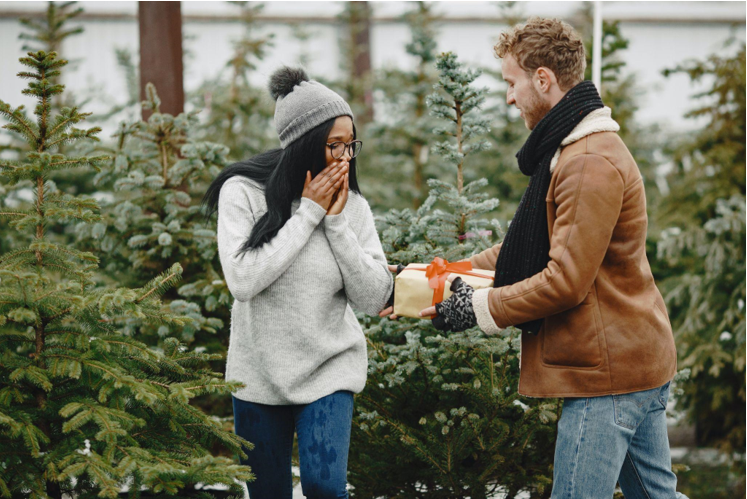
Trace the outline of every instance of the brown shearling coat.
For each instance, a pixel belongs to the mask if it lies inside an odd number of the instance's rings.
[[[648,219],[643,181],[635,161],[618,135],[612,131],[590,134],[564,147],[554,168],[546,200],[551,260],[542,272],[515,284],[489,290],[487,301],[490,314],[498,327],[502,328],[545,317],[544,325],[537,335],[522,334],[521,370],[519,392],[530,397],[584,397],[626,393],[658,387],[672,379],[676,371],[676,354],[672,331],[664,300],[655,284],[645,250]],[[494,270],[501,244],[469,258],[475,268]]]

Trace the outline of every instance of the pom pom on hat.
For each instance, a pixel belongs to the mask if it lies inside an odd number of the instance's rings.
[[[285,66],[273,72],[269,82],[269,90],[273,99],[276,100],[280,97],[284,97],[291,93],[296,86],[303,82],[310,81],[307,73],[301,68],[293,68]]]

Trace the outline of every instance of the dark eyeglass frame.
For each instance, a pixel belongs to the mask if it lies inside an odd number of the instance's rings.
[[[348,143],[340,141],[336,141],[331,143],[327,143],[327,145],[330,149],[330,153],[334,159],[339,159],[345,154],[346,150],[350,152],[351,159],[357,157],[360,153],[363,146],[363,142],[359,140],[354,140]],[[343,151],[337,156],[333,153],[334,149],[338,144],[343,144],[344,146],[341,151]],[[354,153],[353,144],[360,144],[360,148],[357,153],[353,154]]]

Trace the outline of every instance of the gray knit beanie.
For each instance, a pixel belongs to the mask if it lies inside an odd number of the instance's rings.
[[[275,124],[283,149],[307,132],[330,119],[342,116],[349,116],[354,118],[351,108],[342,97],[319,82],[310,80],[304,70],[299,68],[282,67],[274,72],[270,79],[269,90],[272,96],[276,100],[275,119]]]

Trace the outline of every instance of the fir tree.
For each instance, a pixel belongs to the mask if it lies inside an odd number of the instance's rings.
[[[21,59],[21,63],[31,69],[18,75],[31,81],[24,93],[37,99],[33,120],[28,118],[21,107],[15,109],[0,100],[0,113],[9,123],[3,127],[23,137],[31,151],[19,160],[0,162],[0,176],[9,184],[30,180],[34,188],[34,206],[30,209],[3,210],[0,215],[9,220],[7,229],[30,234],[28,246],[0,255],[0,471],[0,495],[10,498],[117,497],[123,487],[129,486],[128,498],[140,498],[141,490],[183,497],[212,497],[208,492],[195,489],[195,485],[225,484],[237,498],[244,494],[238,480],[252,479],[250,471],[226,458],[212,456],[206,449],[216,441],[241,454],[244,441],[189,403],[192,398],[207,393],[228,393],[238,387],[205,367],[216,356],[189,351],[174,338],[166,341],[158,351],[119,331],[122,322],[134,317],[170,326],[184,326],[190,319],[162,309],[159,297],[179,280],[182,269],[177,263],[139,288],[98,288],[93,279],[99,260],[93,253],[53,242],[47,237],[49,224],[96,223],[100,219],[95,199],[58,192],[48,180],[50,173],[64,169],[88,167],[98,170],[107,156],[68,156],[58,153],[61,144],[96,138],[99,128],[83,129],[75,127],[89,115],[71,107],[53,114],[50,100],[63,92],[63,85],[52,83],[66,62],[40,50]]]
[[[709,88],[695,97],[707,101],[685,116],[709,119],[707,125],[696,133],[682,138],[673,151],[674,169],[667,178],[670,192],[657,209],[659,224],[666,228],[659,243],[659,256],[668,277],[662,285],[669,308],[680,357],[679,366],[692,370],[692,381],[685,386],[681,403],[696,424],[700,444],[718,446],[729,455],[737,455],[744,476],[745,419],[745,160],[745,47],[743,43],[735,55],[729,56],[713,55],[702,61],[691,61],[666,71],[665,75],[685,73],[694,81],[709,78]]]
[[[634,74],[624,74],[626,64],[622,58],[622,52],[628,48],[629,41],[621,30],[619,21],[602,21],[602,40],[601,96],[604,104],[612,109],[612,117],[620,126],[619,135],[634,158],[644,179],[648,206],[655,206],[660,195],[660,175],[657,170],[663,156],[661,154],[663,136],[659,124],[642,125],[635,119],[639,108],[638,103],[645,94],[645,90],[638,85]],[[591,80],[592,70],[592,56],[594,40],[592,31],[593,21],[593,6],[588,2],[577,12],[575,22],[584,40],[587,66],[584,79]],[[655,241],[650,241],[649,259],[653,258]],[[653,219],[650,233],[659,233]]]
[[[84,10],[80,7],[76,7],[77,2],[58,2],[48,1],[47,8],[44,18],[38,19],[23,17],[18,20],[28,31],[20,33],[19,38],[26,41],[22,47],[23,52],[43,50],[48,53],[54,52],[62,55],[62,44],[67,38],[80,34],[84,31],[82,26],[69,27],[69,22],[81,15]],[[53,97],[53,109],[58,109],[63,105],[71,105],[70,101],[64,104],[62,103],[63,94]],[[53,78],[51,83],[58,83],[57,78]],[[71,97],[69,91],[65,96]],[[74,63],[68,66],[74,67]]]
[[[522,400],[517,392],[519,340],[518,331],[511,327],[499,336],[487,336],[476,328],[444,336],[427,321],[377,319],[361,316],[369,344],[369,376],[366,388],[357,398],[351,449],[350,476],[354,497],[451,498],[486,499],[501,490],[510,499],[527,490],[534,498],[550,495],[551,465],[559,405],[553,400]],[[436,255],[454,262],[492,244],[483,232],[489,223],[479,218],[493,211],[499,202],[480,192],[486,180],[464,183],[467,158],[487,147],[488,122],[479,116],[478,109],[485,100],[486,90],[473,87],[479,72],[464,69],[451,52],[438,57],[438,92],[428,97],[429,110],[446,124],[436,132],[441,139],[432,149],[450,164],[457,184],[429,179],[430,195],[419,209],[388,212],[382,239],[389,262],[428,262]]]
[[[438,18],[433,12],[433,7],[425,2],[417,2],[410,11],[403,15],[403,19],[410,28],[412,39],[406,46],[406,51],[415,61],[412,70],[389,69],[376,74],[375,87],[380,97],[377,104],[382,118],[377,122],[371,124],[367,130],[372,147],[365,147],[375,152],[362,158],[366,165],[360,171],[367,191],[376,201],[375,205],[390,208],[419,207],[427,196],[426,182],[429,153],[428,144],[432,130],[426,100],[437,80],[437,74],[433,67],[436,59],[435,23]]]
[[[84,10],[75,2],[56,2],[50,1],[42,18],[20,18],[19,21],[26,30],[19,35],[20,39],[25,40],[22,51],[41,51],[58,54],[58,59],[64,58],[65,54],[63,48],[74,37],[84,33],[84,28],[76,22]],[[52,173],[51,178],[56,188],[71,195],[82,194],[89,195],[96,191],[92,181],[95,171],[91,169],[66,169]],[[77,89],[75,94],[68,89],[63,93],[53,96],[51,104],[53,112],[60,112],[64,106],[82,108],[94,100],[102,101],[101,85],[81,89]],[[62,144],[58,148],[59,153],[78,156],[86,155],[95,142],[89,139]],[[72,244],[72,238],[58,227],[49,227],[60,244]],[[68,57],[66,70],[67,75],[82,59],[71,60]],[[63,82],[56,76],[49,81],[54,84]],[[21,150],[25,144],[21,140]]]
[[[264,87],[256,87],[250,83],[250,76],[256,69],[258,63],[264,59],[267,51],[272,45],[273,35],[262,35],[258,33],[260,25],[257,19],[265,5],[246,2],[231,2],[241,9],[240,17],[245,30],[244,37],[234,42],[234,53],[226,65],[228,76],[220,74],[214,79],[204,82],[196,92],[193,101],[199,107],[204,109],[201,126],[195,130],[197,139],[207,140],[224,144],[230,149],[230,159],[237,161],[248,158],[272,147],[278,147],[278,139],[272,122],[274,114],[274,104]]]
[[[74,2],[53,2],[49,1],[42,17],[22,17],[18,20],[23,29],[18,38],[24,41],[23,52],[43,50],[48,53],[55,52],[59,54],[64,41],[83,32],[82,26],[69,26],[84,11]],[[51,189],[63,191],[72,194],[92,192],[90,181],[94,173],[92,169],[64,169],[51,172],[48,181]],[[23,209],[30,207],[32,186],[29,181],[22,181],[12,185],[0,185],[0,208]],[[0,157],[7,159],[18,159],[29,151],[29,145],[20,135],[0,130],[5,144],[0,146]],[[22,235],[15,231],[7,231],[0,240],[0,252],[12,251],[23,245]],[[60,112],[63,106],[71,107],[84,105],[77,103],[70,91],[52,96],[50,105],[53,111]],[[58,152],[67,153],[74,155],[85,155],[80,146],[94,142],[90,140],[80,140],[73,143],[58,144]],[[56,227],[49,227],[51,237],[61,244],[69,244],[69,238]],[[52,84],[59,83],[58,77],[54,76],[48,81]]]
[[[82,26],[70,27],[69,21],[79,16],[83,11],[81,7],[73,8],[77,2],[51,2],[47,2],[47,8],[44,16],[40,18],[23,17],[19,18],[19,23],[27,30],[20,33],[18,38],[25,41],[22,47],[23,52],[43,50],[48,53],[55,52],[60,54],[63,41],[68,38],[83,33]],[[54,96],[52,100],[52,108],[58,112],[64,104],[71,108],[74,104],[71,92],[67,92],[64,96],[69,100],[63,104],[61,95]],[[10,134],[10,144],[0,145],[0,151],[5,150],[23,151],[26,144],[22,141],[18,141],[14,135]],[[58,83],[57,78],[53,78],[52,83]]]
[[[47,5],[46,16],[40,20],[25,17],[20,19],[20,23],[31,31],[19,35],[19,39],[30,41],[34,44],[24,43],[22,50],[42,50],[59,52],[63,41],[69,37],[83,32],[83,28],[79,26],[70,28],[66,25],[68,21],[79,16],[83,11],[82,7],[73,8],[77,2],[49,2]]]
[[[147,99],[142,105],[153,112],[148,120],[120,125],[114,147],[100,148],[112,156],[95,179],[95,184],[111,195],[102,209],[102,219],[94,224],[77,224],[76,233],[78,238],[102,254],[102,281],[109,285],[141,286],[154,273],[166,271],[177,258],[180,262],[189,281],[166,292],[162,300],[172,312],[188,316],[192,319],[189,324],[176,326],[153,323],[136,316],[126,322],[123,332],[156,347],[167,337],[175,337],[188,344],[199,344],[204,351],[224,355],[227,349],[228,335],[224,325],[229,323],[231,295],[222,277],[215,242],[216,230],[214,221],[205,222],[200,210],[199,202],[208,185],[226,164],[228,148],[220,144],[193,139],[198,122],[199,110],[174,116],[160,111],[160,101],[154,86],[149,83],[146,89]],[[230,416],[230,398],[208,397],[197,402],[201,406],[220,416]],[[224,367],[222,362],[215,362],[214,368],[221,371]]]

